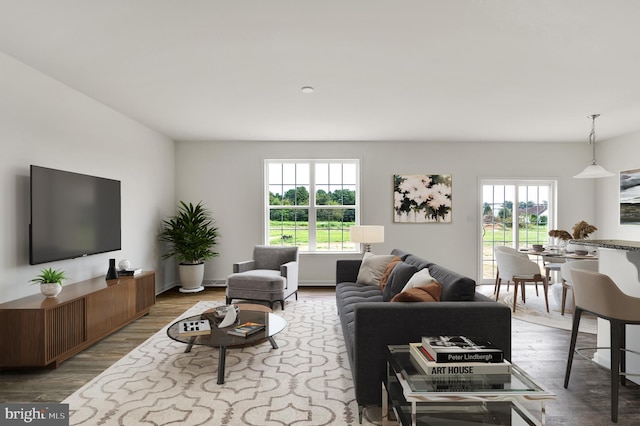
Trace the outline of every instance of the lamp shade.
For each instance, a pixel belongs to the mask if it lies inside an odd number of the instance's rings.
[[[369,244],[376,243],[380,243],[384,242],[384,226],[374,225],[361,225],[359,226],[352,226],[350,229],[350,239],[352,242]]]
[[[589,135],[589,143],[592,148],[592,163],[585,168],[582,172],[574,176],[574,178],[600,178],[613,176],[614,174],[608,171],[604,168],[596,163],[596,159],[595,144],[596,140],[595,127],[595,119],[601,115],[599,114],[593,114],[587,117],[592,120],[592,126],[591,131]]]
[[[608,171],[601,166],[597,164],[591,164],[586,167],[582,172],[574,176],[574,178],[600,178],[613,176],[614,174]]]

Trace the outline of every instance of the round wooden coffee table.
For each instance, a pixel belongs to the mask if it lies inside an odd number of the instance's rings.
[[[218,375],[217,384],[223,384],[225,380],[225,363],[227,347],[238,347],[256,344],[268,338],[274,350],[278,348],[273,336],[283,330],[287,324],[285,319],[272,313],[271,309],[262,305],[238,303],[238,317],[236,323],[230,327],[218,328],[214,322],[211,315],[212,310],[208,310],[200,314],[181,319],[173,323],[167,330],[167,336],[176,341],[187,344],[186,353],[190,352],[194,344],[219,348]],[[209,334],[194,336],[185,336],[179,334],[179,324],[184,321],[196,321],[208,318],[212,330]],[[246,322],[253,322],[266,325],[263,330],[245,337],[230,335],[226,331]]]

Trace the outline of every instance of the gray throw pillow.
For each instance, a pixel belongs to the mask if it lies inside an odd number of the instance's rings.
[[[383,292],[383,301],[390,301],[396,294],[400,293],[407,283],[416,272],[418,272],[418,268],[403,262],[399,262],[391,273]]]

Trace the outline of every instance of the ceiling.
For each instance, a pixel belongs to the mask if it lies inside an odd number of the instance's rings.
[[[591,124],[588,114],[601,113],[596,125],[599,141],[640,130],[640,1],[634,0],[603,1],[599,0],[410,0],[406,1],[346,0],[184,0],[0,0],[0,51],[176,140],[286,140],[296,141],[353,140],[586,142]],[[314,94],[301,93],[301,86],[314,86]]]

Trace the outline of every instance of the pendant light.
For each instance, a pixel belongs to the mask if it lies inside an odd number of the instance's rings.
[[[592,147],[592,163],[585,168],[582,172],[574,176],[574,178],[596,178],[609,177],[615,175],[596,163],[595,148],[596,137],[595,130],[595,119],[601,115],[599,114],[594,114],[587,117],[592,119],[592,127],[588,142]]]

